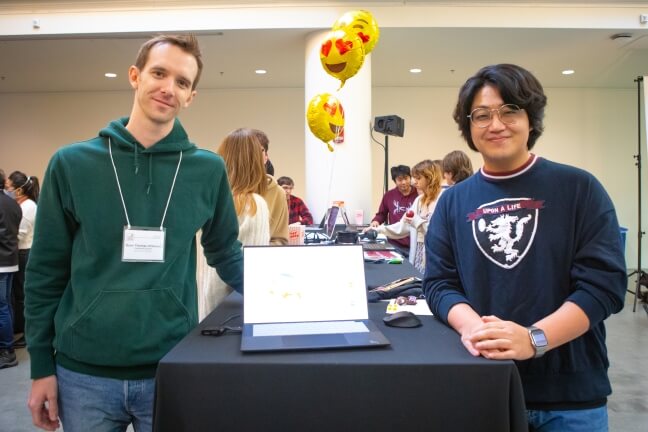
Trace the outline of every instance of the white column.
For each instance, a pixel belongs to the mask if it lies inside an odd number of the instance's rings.
[[[343,88],[338,91],[341,82],[325,72],[319,58],[321,42],[327,32],[317,32],[307,36],[305,59],[305,97],[304,114],[305,136],[305,164],[306,196],[315,224],[319,222],[333,201],[344,201],[349,220],[353,225],[355,210],[362,210],[364,214],[364,223],[368,223],[372,218],[374,210],[371,201],[371,139],[370,134],[371,112],[371,54],[366,56],[362,67],[356,75],[347,80]],[[316,94],[329,93],[339,99],[345,110],[344,144],[334,145],[334,151],[330,152],[325,144],[311,133],[306,120],[306,110],[309,102]]]

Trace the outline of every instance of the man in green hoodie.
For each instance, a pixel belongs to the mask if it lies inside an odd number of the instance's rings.
[[[137,431],[151,431],[155,372],[159,360],[197,324],[195,232],[202,229],[201,241],[207,261],[232,288],[242,292],[242,258],[237,219],[223,161],[218,155],[192,145],[176,115],[192,103],[203,66],[197,40],[192,36],[160,36],[145,42],[127,76],[134,91],[134,102],[130,116],[112,122],[95,138],[61,148],[53,155],[45,175],[26,280],[26,333],[31,359],[32,388],[28,403],[35,425],[46,430],[55,430],[61,421],[66,432],[119,430],[132,423]]]

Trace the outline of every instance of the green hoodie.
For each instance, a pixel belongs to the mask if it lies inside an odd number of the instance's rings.
[[[158,361],[197,324],[196,273],[196,231],[203,229],[201,241],[208,263],[216,268],[221,278],[236,290],[242,291],[242,255],[238,235],[238,223],[223,160],[217,155],[191,144],[178,119],[169,135],[147,149],[140,145],[125,127],[128,117],[109,123],[96,138],[59,149],[52,158],[45,174],[26,279],[26,332],[31,360],[31,375],[33,379],[55,374],[55,362],[70,370],[92,375],[124,379],[150,378],[154,376]],[[160,263],[122,262],[123,229],[127,222],[109,152],[109,141],[130,224],[137,227],[159,227],[169,195],[181,151],[182,159],[164,223],[166,230],[165,262]]]

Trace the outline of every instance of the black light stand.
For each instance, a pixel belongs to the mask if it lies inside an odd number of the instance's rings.
[[[389,178],[388,174],[389,170],[388,157],[389,152],[388,147],[388,135],[385,135],[384,148],[385,155],[384,158],[384,187],[383,194],[385,194],[388,190],[388,178]]]
[[[638,206],[637,253],[637,269],[627,276],[637,275],[633,308],[634,313],[636,310],[637,301],[640,296],[645,304],[648,299],[648,294],[642,294],[641,289],[642,282],[647,284],[648,278],[648,274],[642,270],[642,238],[645,233],[642,229],[642,193],[641,170],[641,148],[642,144],[641,139],[641,84],[643,80],[643,76],[639,76],[634,80],[637,84],[637,101],[638,123],[638,142],[637,153],[634,157],[637,168],[638,194],[637,200]],[[648,314],[648,308],[644,305],[644,308]]]
[[[390,135],[399,137],[403,137],[404,133],[404,119],[396,115],[390,115],[377,117],[376,116],[373,128],[376,132],[385,134],[384,151],[385,151],[384,164],[384,193],[388,192],[389,181],[388,183],[389,176],[388,147],[388,136]]]

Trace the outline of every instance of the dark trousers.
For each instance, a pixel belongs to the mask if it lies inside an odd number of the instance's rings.
[[[19,252],[19,271],[14,274],[12,286],[12,306],[14,318],[13,322],[14,334],[24,333],[24,325],[25,321],[24,316],[24,292],[25,272],[30,250],[28,249],[21,249]]]

